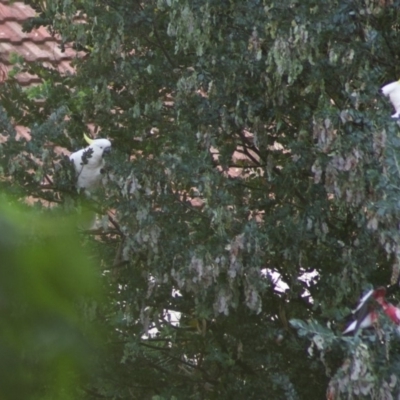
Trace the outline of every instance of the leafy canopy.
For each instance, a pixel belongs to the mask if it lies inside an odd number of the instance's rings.
[[[94,398],[180,399],[258,399],[267,396],[278,399],[322,399],[328,389],[330,398],[392,398],[400,393],[398,339],[393,337],[393,328],[383,317],[378,331],[351,339],[342,339],[343,318],[365,288],[387,285],[398,276],[399,233],[398,228],[400,175],[398,126],[391,118],[390,104],[377,93],[380,86],[398,78],[399,1],[221,0],[169,0],[147,1],[104,0],[60,1],[29,1],[39,13],[29,26],[45,25],[61,36],[61,47],[72,46],[83,55],[75,60],[76,75],[62,75],[38,65],[16,64],[16,68],[28,69],[43,78],[43,85],[23,91],[11,79],[2,88],[1,125],[8,139],[1,147],[2,186],[21,198],[33,196],[38,208],[48,203],[77,216],[88,206],[102,215],[99,234],[82,233],[83,244],[92,250],[110,295],[100,319],[108,333],[108,356],[94,376],[89,391]],[[74,176],[53,145],[73,151],[83,146],[82,135],[90,124],[113,142],[113,154],[107,161],[108,183],[85,204],[74,188]],[[12,123],[30,126],[32,137],[30,141],[16,139]]]

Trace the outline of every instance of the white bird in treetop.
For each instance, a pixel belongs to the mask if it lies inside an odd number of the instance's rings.
[[[386,288],[380,287],[374,290],[371,290],[361,298],[356,309],[352,311],[353,317],[353,321],[348,325],[343,334],[356,333],[360,329],[368,328],[374,325],[378,320],[379,315],[373,302],[370,302],[370,299],[374,299],[381,307],[383,311],[393,324],[400,328],[400,309],[392,304],[387,302],[385,298],[386,292]]]
[[[94,188],[100,184],[105,163],[103,156],[109,153],[111,149],[111,142],[107,139],[91,139],[84,134],[84,138],[89,145],[89,146],[71,154],[70,157],[70,161],[73,162],[77,175],[77,185],[78,189],[84,189],[89,190]]]
[[[382,94],[388,97],[389,97],[390,100],[396,112],[391,117],[396,119],[400,117],[400,80],[393,82],[386,85],[381,88]]]
[[[356,333],[359,329],[363,329],[367,328],[372,327],[374,323],[378,320],[378,313],[372,302],[368,301],[372,298],[376,300],[381,305],[384,301],[384,297],[386,293],[385,288],[379,288],[375,290],[371,290],[360,299],[356,308],[352,312],[352,322],[348,325],[343,334],[352,334]]]

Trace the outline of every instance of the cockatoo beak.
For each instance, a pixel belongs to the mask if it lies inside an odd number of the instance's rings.
[[[90,145],[94,142],[94,140],[89,138],[85,133],[83,135],[86,142]]]
[[[107,155],[110,154],[111,150],[111,147],[106,147],[103,151],[103,155]]]

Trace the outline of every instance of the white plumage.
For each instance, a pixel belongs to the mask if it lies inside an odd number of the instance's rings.
[[[358,329],[363,329],[371,327],[376,322],[377,318],[377,314],[373,313],[368,313],[362,321],[358,321],[356,320],[351,323],[346,329],[343,333],[344,335],[350,333],[355,333],[358,323]]]
[[[101,183],[102,175],[102,170],[105,164],[103,156],[111,151],[111,142],[106,139],[99,139],[93,140],[84,135],[85,140],[89,143],[89,146],[71,154],[69,159],[73,162],[77,175],[77,187],[88,190],[93,189]]]
[[[396,118],[396,119],[400,117],[400,80],[388,84],[382,87],[381,90],[383,94],[389,98],[396,112],[392,116],[392,118]]]

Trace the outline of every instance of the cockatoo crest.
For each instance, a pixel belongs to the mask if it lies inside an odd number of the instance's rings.
[[[381,88],[382,94],[389,98],[396,112],[392,116],[392,118],[396,118],[397,120],[400,116],[400,80],[393,82],[386,85]]]
[[[69,159],[73,162],[77,175],[77,187],[89,190],[95,188],[100,183],[102,176],[102,170],[105,164],[103,156],[111,151],[111,142],[107,139],[95,139],[95,140],[88,138],[84,133],[84,139],[88,142],[89,146],[71,154]]]

